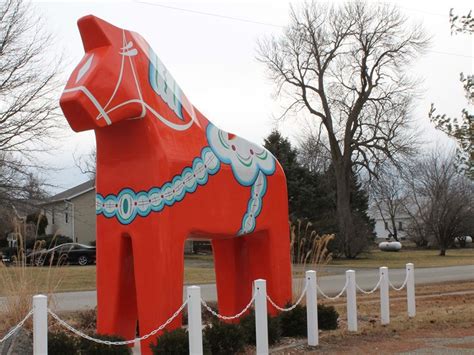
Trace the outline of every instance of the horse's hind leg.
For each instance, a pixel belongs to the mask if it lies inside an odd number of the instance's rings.
[[[227,316],[236,314],[242,310],[248,303],[251,298],[252,290],[252,281],[249,276],[249,268],[245,261],[246,259],[245,240],[241,237],[229,239],[212,240],[212,244],[215,266],[218,304],[219,313]]]
[[[280,227],[276,222],[268,230],[262,231],[246,236],[248,247],[248,258],[247,262],[250,267],[249,274],[252,280],[259,279],[265,279],[267,286],[267,294],[275,303],[281,307],[292,300],[292,280],[291,269],[289,232],[288,223],[280,223]],[[275,309],[269,304],[269,309],[271,313],[275,313]]]

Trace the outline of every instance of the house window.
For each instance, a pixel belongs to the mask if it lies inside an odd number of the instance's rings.
[[[65,223],[68,223],[68,212],[65,212]]]
[[[403,224],[400,220],[399,223],[399,227],[397,228],[401,231],[403,231]]]
[[[388,222],[384,222],[385,228],[385,230],[388,230]]]

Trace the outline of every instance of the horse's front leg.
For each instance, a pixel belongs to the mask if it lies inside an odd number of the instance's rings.
[[[136,299],[135,294],[132,249],[131,239],[124,232],[121,225],[115,219],[109,219],[99,216],[97,220],[97,303],[98,307],[97,322],[97,331],[102,334],[118,335],[128,340],[134,338],[136,329],[137,315]]]
[[[177,226],[170,227],[169,219],[161,215],[153,215],[143,219],[139,219],[135,221],[131,232],[132,236],[135,277],[137,297],[139,325],[140,337],[148,333],[165,323],[182,304],[183,300],[184,245],[185,235]],[[142,342],[141,347],[142,354],[151,354],[150,343],[155,342],[160,333]],[[171,330],[181,326],[181,313],[164,329]]]

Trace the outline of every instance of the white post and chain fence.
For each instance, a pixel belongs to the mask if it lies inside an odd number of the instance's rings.
[[[356,290],[356,285],[355,270],[346,270],[346,295],[347,301],[346,299],[347,318],[348,330],[354,332],[358,331],[357,318],[357,313]]]
[[[407,300],[408,316],[412,318],[413,317],[415,317],[416,313],[415,290],[414,263],[409,263],[407,264],[406,265],[406,277],[407,283],[406,281],[407,289]]]
[[[203,354],[202,329],[202,324],[201,299],[201,291],[200,287],[196,286],[192,286],[187,288],[188,316],[188,328],[189,346],[189,350],[190,354]]]
[[[268,335],[267,302],[266,281],[261,279],[257,279],[254,284],[255,302],[255,313],[256,335],[256,352],[258,355],[263,354],[268,354]]]
[[[47,296],[43,295],[37,295],[33,297],[33,354],[38,355],[47,355],[48,349],[48,330],[47,319],[48,317]]]
[[[382,325],[388,325],[390,322],[390,316],[389,293],[389,288],[388,267],[380,267],[379,271],[380,279],[379,277],[380,283],[380,317]]]
[[[62,326],[78,336],[97,343],[108,345],[129,345],[147,339],[163,330],[183,311],[184,307],[188,306],[188,325],[189,347],[190,354],[203,354],[201,305],[212,314],[222,320],[233,320],[243,316],[254,304],[255,310],[256,336],[256,348],[257,354],[268,354],[268,335],[267,302],[280,312],[287,312],[293,310],[306,297],[308,346],[317,346],[319,342],[317,306],[317,291],[325,298],[331,300],[335,300],[346,294],[348,331],[357,331],[357,309],[356,294],[357,290],[365,294],[371,294],[380,288],[380,300],[381,320],[382,324],[390,324],[389,301],[389,287],[398,292],[407,287],[407,305],[409,318],[416,315],[414,265],[410,262],[406,267],[406,276],[401,286],[397,287],[390,282],[387,267],[380,267],[379,272],[379,279],[374,288],[367,291],[361,288],[356,282],[356,274],[354,270],[346,270],[346,283],[340,292],[334,296],[327,295],[318,285],[316,271],[307,271],[305,275],[305,285],[300,296],[292,306],[285,308],[275,303],[267,293],[265,280],[255,280],[253,294],[248,304],[238,313],[234,315],[222,315],[212,309],[201,297],[200,287],[196,286],[187,287],[187,297],[181,306],[161,325],[147,334],[135,339],[120,341],[112,341],[94,338],[74,328],[47,307],[47,297],[43,295],[33,296],[33,309],[0,340],[0,345],[17,332],[32,315],[33,317],[33,345],[34,355],[47,355],[48,314]]]
[[[319,329],[318,325],[317,304],[318,306],[317,297],[317,275],[316,271],[306,271],[306,293],[307,323],[308,345],[311,346],[315,346],[319,345]]]

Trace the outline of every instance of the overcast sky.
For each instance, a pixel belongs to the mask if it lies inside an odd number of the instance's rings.
[[[46,21],[48,29],[55,36],[54,53],[63,53],[67,62],[65,70],[64,82],[84,54],[76,22],[82,16],[92,14],[120,27],[138,32],[149,42],[194,105],[219,127],[258,143],[277,125],[274,118],[281,112],[281,104],[273,95],[275,86],[266,78],[264,66],[256,61],[256,40],[262,36],[279,33],[288,21],[289,2],[284,0],[210,1],[166,1],[145,0],[141,1],[35,1],[33,5]],[[432,36],[431,50],[414,64],[412,73],[424,79],[422,98],[417,102],[414,114],[424,130],[424,140],[444,141],[442,135],[429,127],[427,115],[431,102],[435,103],[439,110],[453,116],[458,115],[466,103],[459,79],[459,72],[473,73],[473,38],[466,35],[451,36],[448,18],[449,9],[453,6],[458,14],[468,13],[470,1],[396,1],[402,11],[413,21],[422,22],[428,34]],[[57,185],[59,190],[71,187],[88,179],[74,165],[73,154],[79,156],[91,150],[95,144],[93,132],[74,133],[66,124],[62,139],[57,143],[58,149],[54,154],[44,158],[46,164],[60,169],[44,176],[48,182]],[[278,125],[295,143],[300,131],[299,127],[287,121]]]

